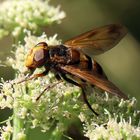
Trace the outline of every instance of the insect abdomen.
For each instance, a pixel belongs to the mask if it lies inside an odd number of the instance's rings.
[[[92,70],[93,72],[98,74],[102,76],[107,79],[107,77],[101,66],[95,61],[94,60],[92,61],[93,69]]]

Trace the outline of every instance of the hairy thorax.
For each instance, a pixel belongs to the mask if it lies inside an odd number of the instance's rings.
[[[52,47],[49,52],[50,56],[50,59],[52,63],[61,64],[76,64],[80,62],[80,53],[77,51],[70,48],[68,48],[63,45],[58,45],[60,46]]]

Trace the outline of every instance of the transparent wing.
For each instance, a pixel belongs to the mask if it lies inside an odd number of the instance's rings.
[[[98,28],[92,30],[75,37],[70,40],[66,41],[64,44],[68,47],[81,51],[86,54],[90,56],[95,55],[97,55],[103,53],[108,50],[112,48],[125,36],[127,32],[125,27],[119,24],[110,24],[112,25],[108,25]]]
[[[125,99],[129,99],[128,98],[121,90],[120,92],[120,89],[113,84],[113,83],[101,76],[96,73],[95,74],[91,73],[89,72],[91,71],[81,70],[79,68],[72,66],[68,65],[66,66],[61,66],[61,69],[66,72],[75,76],[79,77],[79,78],[84,80],[91,84],[96,86],[103,90],[104,90],[112,94],[113,95],[115,95]]]

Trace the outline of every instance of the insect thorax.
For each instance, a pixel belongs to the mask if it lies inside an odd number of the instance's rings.
[[[74,64],[79,62],[80,60],[80,53],[78,51],[74,50],[73,50],[70,48],[68,48],[63,45],[58,45],[60,46],[52,47],[49,52],[50,56],[51,62],[61,64]]]

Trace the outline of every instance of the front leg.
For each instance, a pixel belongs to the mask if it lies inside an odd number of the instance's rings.
[[[48,74],[49,70],[48,68],[45,68],[45,71],[41,73],[37,74],[35,74],[32,76],[31,76],[34,71],[35,70],[31,70],[31,73],[24,79],[18,82],[17,83],[17,84],[27,81],[40,77],[46,76]]]

